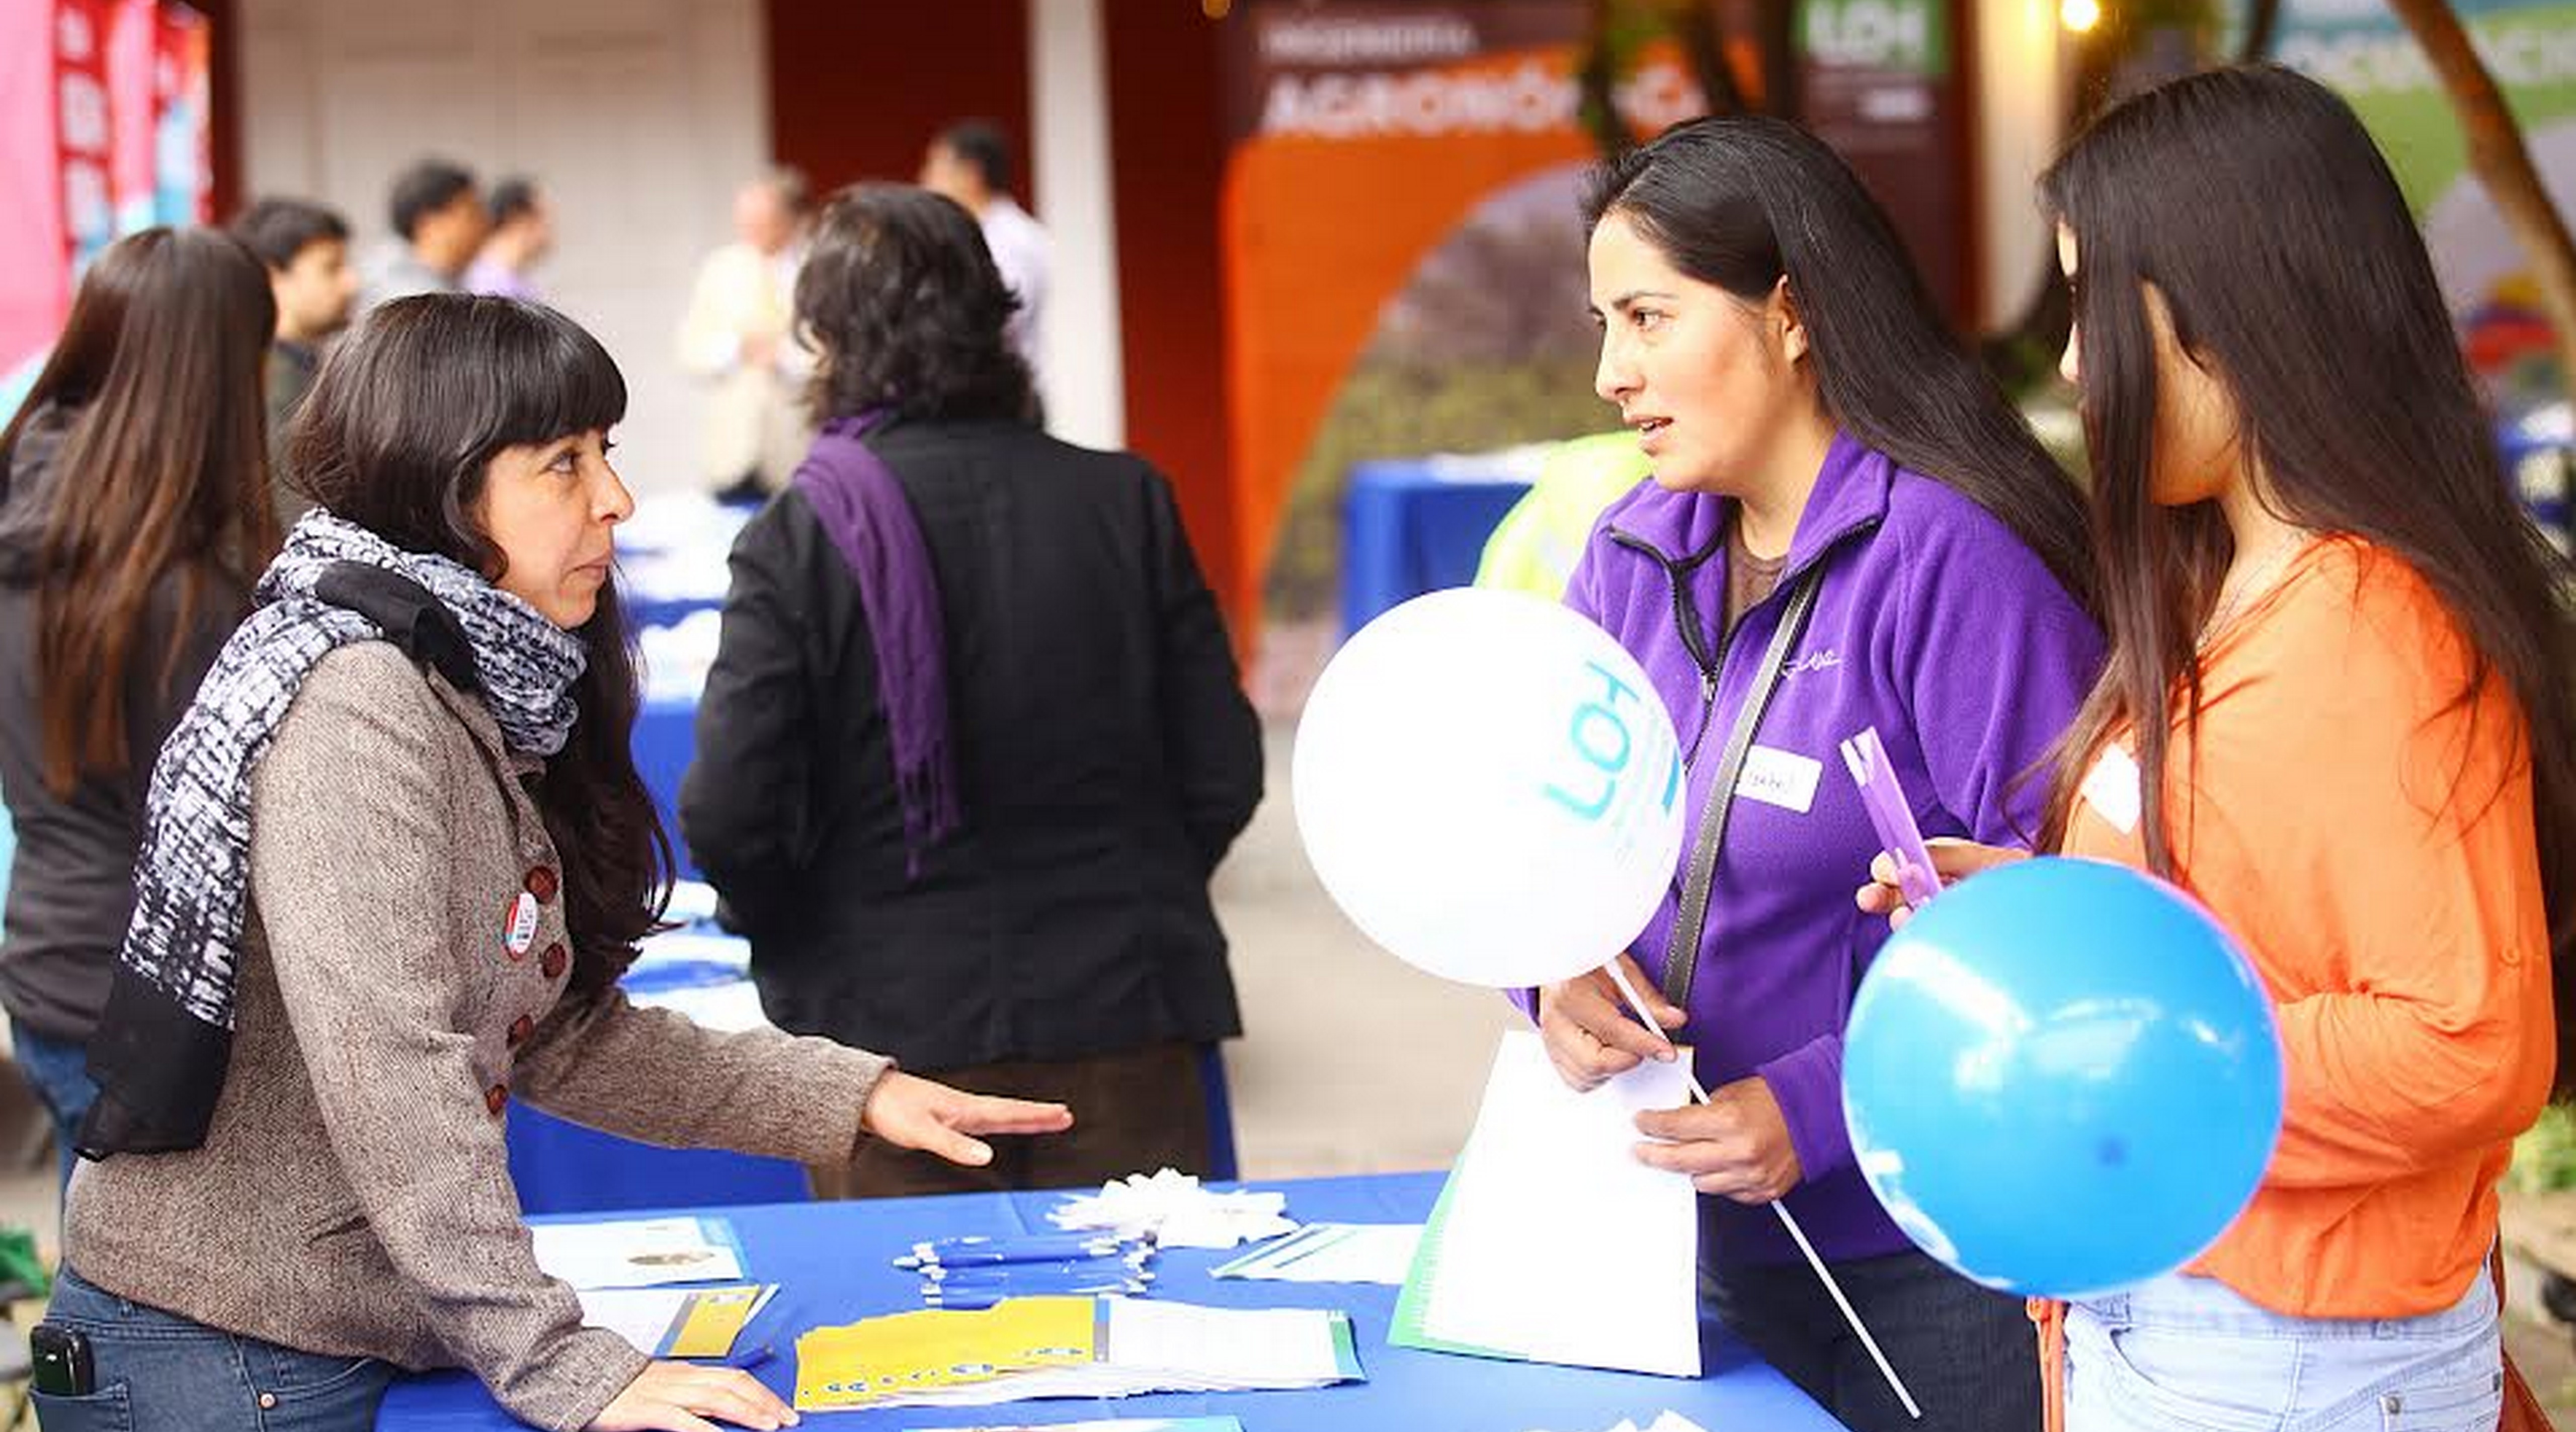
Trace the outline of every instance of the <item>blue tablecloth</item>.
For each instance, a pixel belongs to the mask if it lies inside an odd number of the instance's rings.
[[[634,759],[672,845],[680,879],[701,879],[683,841],[677,815],[677,799],[680,783],[692,758],[697,704],[693,701],[652,700],[643,704],[629,740]]]
[[[1316,1390],[1033,1402],[999,1407],[831,1413],[807,1424],[846,1432],[1067,1422],[1097,1418],[1233,1415],[1251,1432],[1377,1432],[1381,1429],[1473,1429],[1514,1432],[1536,1427],[1588,1432],[1631,1417],[1641,1425],[1670,1408],[1715,1431],[1835,1432],[1839,1424],[1710,1321],[1702,1324],[1704,1376],[1694,1381],[1489,1360],[1392,1348],[1386,1342],[1396,1292],[1393,1288],[1210,1279],[1206,1272],[1229,1254],[1177,1251],[1162,1255],[1156,1297],[1215,1305],[1337,1307],[1353,1314],[1366,1381]],[[886,1261],[917,1239],[1045,1229],[1044,1211],[1062,1195],[1047,1192],[725,1209],[742,1241],[749,1276],[782,1284],[772,1309],[747,1336],[759,1336],[765,1324],[779,1355],[756,1375],[784,1396],[793,1394],[793,1336],[804,1330],[917,1307],[916,1281]],[[1424,1218],[1441,1184],[1439,1175],[1415,1174],[1281,1183],[1292,1215],[1300,1219],[1406,1223]],[[457,1432],[518,1427],[469,1374],[450,1372],[403,1379],[392,1388],[377,1424],[379,1432]]]
[[[1433,590],[1466,585],[1473,579],[1485,542],[1510,508],[1529,490],[1529,481],[1514,468],[1479,471],[1455,459],[1372,460],[1353,465],[1344,504],[1342,587],[1342,619],[1346,635],[1401,602]]]

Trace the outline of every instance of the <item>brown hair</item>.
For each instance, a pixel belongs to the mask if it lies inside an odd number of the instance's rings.
[[[824,208],[796,283],[798,321],[821,355],[810,392],[815,414],[827,420],[883,407],[909,419],[1025,418],[1035,411],[1031,373],[1006,337],[1006,326],[1020,303],[1002,278],[973,218],[953,201],[913,185],[862,182],[839,191]]]
[[[2196,723],[2200,702],[2195,634],[2210,615],[2234,551],[2226,522],[2206,504],[2166,509],[2152,498],[2158,384],[2143,285],[2156,284],[2183,350],[2221,376],[2235,403],[2242,447],[2259,461],[2279,515],[2318,532],[2353,536],[2400,556],[2438,595],[2474,655],[2457,707],[2466,710],[2500,676],[2527,726],[2538,850],[2562,1020],[2576,1014],[2576,710],[2567,683],[2576,661],[2569,564],[2515,506],[2421,238],[2385,160],[2346,103],[2314,80],[2271,66],[2204,72],[2143,93],[2098,117],[2040,180],[2045,208],[2073,231],[2081,250],[2075,297],[2110,665],[2059,749],[2058,780],[2043,841],[2061,841],[2080,778],[2108,731],[2134,728],[2142,779],[2142,833],[2152,869],[2174,873],[2164,789],[2173,728]],[[2560,1038],[2560,1089],[2576,1078],[2576,1038]]]
[[[3,465],[30,421],[48,407],[75,415],[56,461],[55,493],[42,538],[36,592],[36,661],[45,784],[66,796],[83,774],[118,774],[127,766],[127,672],[136,660],[157,654],[167,683],[184,633],[218,581],[238,600],[279,540],[266,483],[260,370],[276,316],[265,267],[240,241],[218,230],[153,228],[122,239],[100,254],[81,284],[56,348],[0,442]],[[180,579],[170,649],[153,655],[134,650],[157,589],[172,574]]]

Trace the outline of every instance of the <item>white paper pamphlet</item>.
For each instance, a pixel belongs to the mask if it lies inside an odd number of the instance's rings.
[[[1426,1228],[1390,1336],[1400,1346],[1694,1378],[1701,1372],[1696,1280],[1696,1193],[1686,1177],[1638,1162],[1636,1114],[1691,1103],[1683,1061],[1649,1061],[1587,1093],[1571,1090],[1558,1076],[1536,1031],[1504,1033],[1475,1127]]]

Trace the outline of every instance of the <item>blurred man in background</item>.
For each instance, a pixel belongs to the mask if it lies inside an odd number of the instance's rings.
[[[434,158],[421,160],[398,176],[390,192],[388,217],[399,242],[376,254],[363,280],[365,306],[416,293],[459,291],[463,274],[484,240],[489,221],[472,172],[451,162]]]
[[[323,342],[348,324],[359,283],[348,257],[349,226],[337,212],[303,200],[265,197],[252,205],[233,223],[232,232],[266,265],[278,318],[263,377],[271,487],[282,525],[291,525],[308,506],[283,486],[284,437],[289,420],[318,372]]]
[[[1044,308],[1048,294],[1052,244],[1044,228],[1012,197],[1013,153],[999,126],[987,120],[971,119],[950,125],[931,140],[919,178],[920,184],[961,204],[976,218],[1004,282],[1019,299],[1020,306],[1006,333],[1014,349],[1029,363],[1033,375],[1040,376]]]
[[[681,365],[712,385],[701,438],[701,471],[710,490],[725,501],[752,501],[783,487],[801,460],[812,432],[801,387],[812,372],[812,359],[792,338],[795,281],[802,258],[809,197],[803,176],[792,169],[778,169],[744,185],[734,204],[735,241],[712,252],[700,265],[679,340]]]

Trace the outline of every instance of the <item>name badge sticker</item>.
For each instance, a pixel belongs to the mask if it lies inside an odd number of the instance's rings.
[[[1735,792],[1740,796],[1804,815],[1810,812],[1823,770],[1822,762],[1790,751],[1756,744],[1748,750]]]

